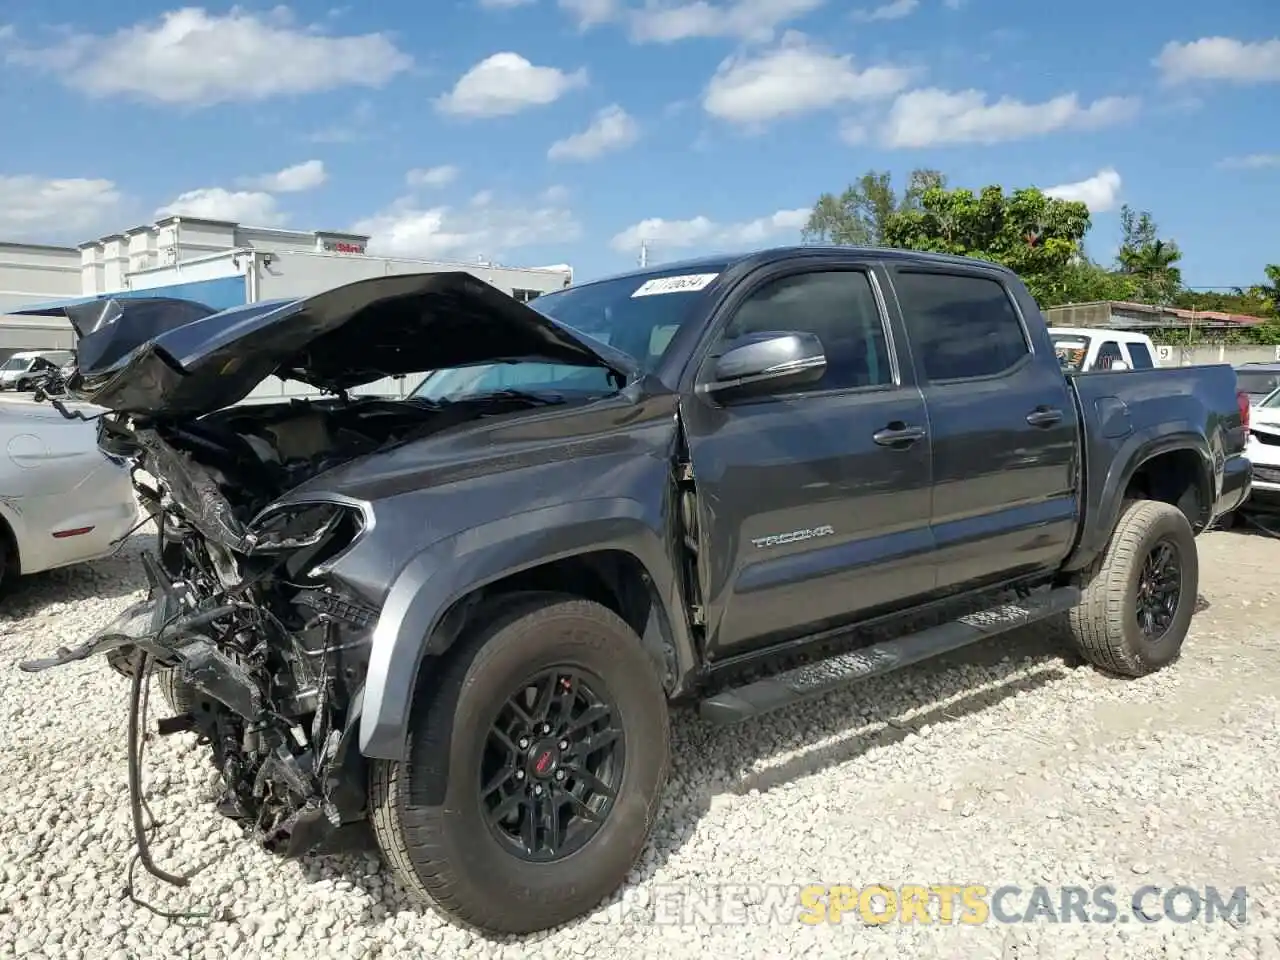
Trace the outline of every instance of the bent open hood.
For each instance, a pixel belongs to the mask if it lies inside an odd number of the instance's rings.
[[[241,402],[265,378],[274,375],[338,392],[388,377],[485,362],[528,360],[605,366],[630,379],[637,371],[632,358],[572,331],[464,271],[380,277],[351,283],[305,299],[262,302],[218,312],[187,301],[135,299],[64,308],[80,335],[77,370],[68,386],[77,399],[113,410],[153,416],[195,416]]]

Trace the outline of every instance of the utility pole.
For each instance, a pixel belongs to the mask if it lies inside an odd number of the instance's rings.
[[[642,239],[640,242],[639,265],[642,269],[648,266],[648,241]]]

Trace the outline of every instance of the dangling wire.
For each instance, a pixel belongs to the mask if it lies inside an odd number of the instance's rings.
[[[140,731],[144,728],[149,696],[149,686],[146,682],[150,672],[149,655],[140,649],[134,664],[128,730],[128,779],[130,799],[130,808],[136,851],[127,871],[125,894],[134,904],[167,919],[225,919],[209,911],[166,911],[139,898],[135,892],[134,873],[139,862],[152,875],[165,882],[178,887],[186,887],[192,878],[210,865],[204,864],[185,876],[171,874],[157,866],[151,856],[148,834],[160,825],[142,794],[141,769],[145,743]],[[144,823],[144,812],[150,823]]]

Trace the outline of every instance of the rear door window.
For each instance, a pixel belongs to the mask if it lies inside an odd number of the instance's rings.
[[[1119,345],[1114,341],[1106,341],[1099,348],[1093,369],[1102,370],[1111,370],[1117,361],[1124,361]]]
[[[921,371],[929,381],[954,381],[998,376],[1010,371],[1030,354],[1030,347],[1020,319],[1004,286],[995,280],[980,276],[903,271],[895,275],[894,284]]]
[[[1150,352],[1145,343],[1138,341],[1127,344],[1129,352],[1132,361],[1132,365],[1134,369],[1149,369],[1154,367],[1153,359]]]

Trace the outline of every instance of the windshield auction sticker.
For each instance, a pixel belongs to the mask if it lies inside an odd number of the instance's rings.
[[[632,298],[662,294],[700,291],[709,285],[719,274],[707,274],[686,275],[649,279],[633,292]]]

